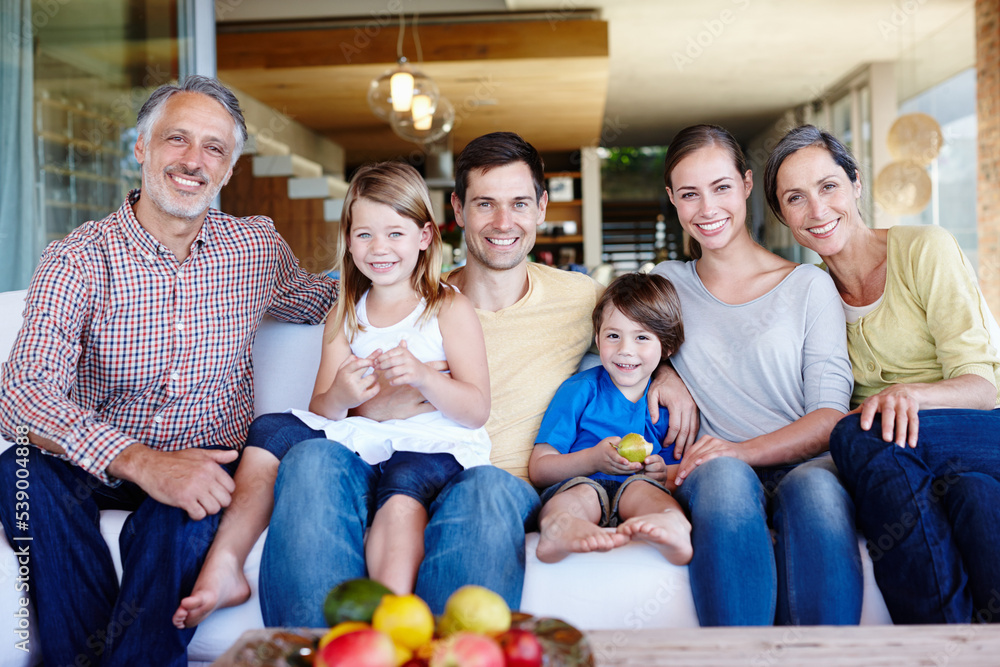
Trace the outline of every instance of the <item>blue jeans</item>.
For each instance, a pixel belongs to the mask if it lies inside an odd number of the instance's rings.
[[[329,440],[318,438],[302,442],[291,449],[280,465],[275,490],[275,505],[261,563],[260,591],[264,625],[319,627],[323,624],[323,601],[330,588],[348,579],[366,576],[363,538],[374,512],[378,472],[347,448]],[[513,609],[519,608],[525,561],[525,524],[535,520],[539,506],[538,494],[529,484],[493,466],[479,466],[462,471],[446,484],[429,508],[429,522],[425,532],[425,556],[419,570],[415,592],[427,602],[434,613],[441,613],[450,593],[465,584],[479,584],[500,593]]]
[[[431,504],[447,483],[463,469],[452,454],[435,453],[437,454],[403,451],[395,451],[389,459],[378,464],[379,475],[375,503],[376,510],[381,508],[392,495],[405,495],[421,503],[427,511]]]
[[[0,453],[0,516],[6,537],[16,551],[28,549],[30,594],[39,624],[38,639],[46,665],[87,665],[119,666],[154,665],[186,667],[186,649],[196,629],[177,630],[170,620],[182,597],[190,593],[217,528],[219,514],[194,522],[183,510],[151,500],[138,486],[126,482],[112,489],[73,464],[42,453],[32,445],[25,466],[18,464],[17,446]],[[119,540],[123,572],[120,587],[109,549],[99,530],[100,510],[117,509],[133,511],[124,524]],[[18,468],[28,469],[30,513],[27,530],[17,524],[15,480]]]
[[[754,469],[736,458],[714,458],[697,467],[674,494],[691,519],[694,555],[689,568],[692,593],[701,626],[795,624],[826,625],[859,623],[864,582],[853,518],[853,505],[828,457],[789,467]]]
[[[375,509],[379,508],[393,495],[400,494],[412,497],[427,508],[450,478],[462,471],[462,467],[452,455],[397,451],[387,460],[373,467],[377,471],[378,488]],[[308,426],[291,413],[271,413],[258,416],[250,426],[246,446],[262,448],[271,452],[280,462],[294,445],[309,439],[325,439],[325,434]]]
[[[860,428],[860,415],[848,415],[835,426],[830,442],[832,455],[857,506],[857,521],[868,540],[876,578],[894,623],[967,623],[976,615],[982,620],[1000,621],[1000,494],[1000,411],[942,409],[919,411],[919,446],[902,448],[882,440],[880,417],[867,432]]]
[[[253,420],[248,431],[246,447],[257,447],[270,451],[280,462],[293,446],[305,440],[325,437],[324,433],[309,427],[299,419],[290,413],[270,413],[259,416]]]

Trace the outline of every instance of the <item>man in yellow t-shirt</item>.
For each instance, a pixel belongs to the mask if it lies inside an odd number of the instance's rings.
[[[477,138],[462,151],[456,163],[456,186],[451,198],[457,222],[465,230],[468,258],[466,265],[452,272],[447,279],[474,303],[485,334],[491,384],[492,411],[486,426],[492,442],[492,463],[527,481],[527,463],[544,411],[559,385],[576,370],[592,339],[591,314],[602,287],[588,276],[528,262],[526,257],[534,245],[537,226],[543,222],[547,204],[541,160],[536,151],[516,134],[500,132]]]
[[[487,428],[491,439],[493,465],[464,469],[445,486],[431,506],[425,536],[425,556],[418,572],[415,592],[440,614],[449,595],[464,584],[477,584],[495,590],[516,610],[520,604],[525,562],[525,525],[532,526],[539,507],[539,495],[527,481],[527,462],[543,415],[558,386],[574,372],[593,339],[591,316],[601,287],[587,276],[527,262],[547,206],[542,160],[536,150],[515,133],[499,132],[479,137],[467,145],[456,160],[456,185],[452,200],[458,224],[464,228],[469,253],[466,265],[452,272],[447,279],[474,303],[484,330],[490,374],[492,406]],[[267,540],[262,568],[264,616],[269,625],[314,626],[321,623],[322,597],[331,587],[347,579],[365,576],[363,539],[372,496],[365,480],[375,474],[365,471],[346,448],[329,446],[304,447],[298,444],[284,460],[276,489],[271,535],[281,532],[282,539]],[[398,418],[433,409],[412,387],[383,388],[379,395],[361,406],[359,412],[372,419]],[[305,522],[315,532],[318,519],[323,533],[306,537]]]

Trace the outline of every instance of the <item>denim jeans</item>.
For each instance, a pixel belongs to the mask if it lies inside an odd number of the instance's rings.
[[[849,415],[839,422],[831,435],[831,451],[847,487],[856,500],[858,524],[868,540],[876,578],[894,623],[928,623],[969,622],[975,613],[982,620],[1000,621],[1000,496],[1000,411],[942,409],[919,411],[919,436],[917,448],[901,447],[882,441],[880,417],[867,432],[860,428],[860,415]]]
[[[379,476],[375,501],[376,512],[392,495],[405,495],[421,503],[427,510],[447,483],[463,469],[452,454],[426,453],[403,451],[395,451],[389,459],[378,464]]]
[[[317,437],[295,445],[280,464],[275,490],[275,505],[261,563],[260,586],[261,606],[265,625],[319,627],[324,623],[323,602],[328,591],[343,580],[366,576],[364,536],[375,509],[377,471],[341,444]],[[425,556],[418,572],[416,591],[436,613],[441,613],[449,595],[464,584],[479,584],[500,593],[514,610],[519,607],[524,574],[525,552],[525,524],[533,523],[539,507],[538,493],[527,483],[493,466],[478,466],[464,470],[447,483],[429,508],[429,522],[425,532]]]
[[[186,667],[186,649],[196,629],[177,630],[170,620],[182,597],[190,593],[217,528],[219,514],[194,522],[185,511],[151,500],[137,485],[126,482],[112,489],[78,467],[30,447],[26,464],[30,512],[26,531],[15,514],[18,447],[10,447],[0,455],[0,516],[7,539],[16,551],[28,548],[30,594],[39,624],[37,639],[46,665],[160,666]],[[100,510],[117,509],[133,511],[124,524],[119,540],[123,574],[120,587],[111,554],[99,530]]]
[[[261,415],[254,419],[249,428],[247,438],[246,447],[257,447],[270,451],[280,462],[294,445],[305,440],[325,437],[324,433],[309,427],[291,413],[270,413]]]
[[[701,626],[795,624],[824,625],[857,624],[860,619],[863,585],[861,564],[853,518],[853,506],[828,456],[791,467],[755,469],[736,458],[713,458],[695,469],[674,494],[691,519],[694,555],[689,568],[692,593]]]

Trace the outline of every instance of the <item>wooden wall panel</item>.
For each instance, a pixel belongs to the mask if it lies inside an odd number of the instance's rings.
[[[242,217],[262,214],[272,219],[277,230],[289,245],[303,268],[312,272],[320,272],[330,269],[334,263],[337,238],[338,224],[325,222],[323,215],[323,199],[289,199],[287,193],[287,177],[254,177],[252,171],[252,156],[244,156],[239,160],[229,183],[221,192],[221,205],[223,212]]]

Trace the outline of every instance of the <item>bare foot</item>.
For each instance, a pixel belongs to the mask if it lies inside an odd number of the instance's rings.
[[[206,618],[215,609],[238,605],[246,601],[250,595],[250,588],[241,566],[231,554],[219,552],[209,554],[190,595],[182,600],[172,619],[174,626],[180,629],[194,627]]]
[[[560,512],[549,515],[542,519],[540,527],[540,537],[536,552],[537,557],[541,562],[552,563],[560,561],[570,553],[579,552],[606,551],[627,543],[631,538],[626,534],[608,531],[588,521],[564,512]]]
[[[669,509],[664,511],[630,518],[618,526],[617,531],[632,538],[644,539],[658,549],[673,565],[687,565],[691,560],[693,552],[690,536],[691,525],[683,513],[676,510]]]

